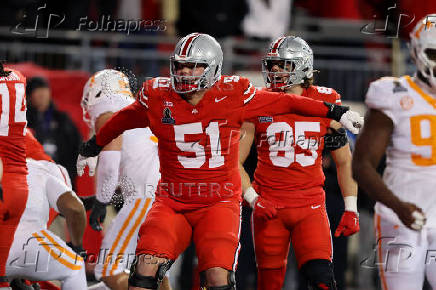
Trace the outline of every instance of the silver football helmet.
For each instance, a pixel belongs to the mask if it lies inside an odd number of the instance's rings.
[[[265,83],[267,87],[275,89],[284,89],[284,88],[303,83],[305,79],[309,79],[313,77],[313,54],[312,50],[306,42],[299,37],[291,36],[277,38],[271,43],[266,55],[262,60],[262,71]],[[278,66],[281,70],[277,69]]]
[[[170,58],[170,73],[172,86],[175,91],[182,94],[196,91],[202,89],[209,88],[214,85],[216,81],[220,80],[223,58],[223,54],[220,44],[210,35],[198,33],[193,33],[184,37],[177,43],[173,53]],[[179,69],[187,65],[192,69],[192,75],[185,75],[178,73]],[[204,72],[200,75],[195,75],[194,72],[197,67],[204,67]]]
[[[134,98],[129,85],[129,80],[125,74],[119,71],[112,69],[105,69],[97,72],[89,78],[83,89],[81,104],[83,115],[83,119],[91,129],[93,126],[89,113],[91,107],[96,105],[106,99],[115,100],[110,98],[124,98],[127,99]]]
[[[436,14],[429,14],[418,22],[413,30],[410,34],[410,49],[411,55],[415,62],[418,70],[427,80],[430,86],[434,89],[436,89]]]

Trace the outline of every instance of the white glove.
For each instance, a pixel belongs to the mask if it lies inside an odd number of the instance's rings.
[[[251,187],[247,188],[244,192],[244,196],[243,197],[247,202],[250,206],[252,208],[254,208],[254,206],[259,196],[256,192],[253,187],[249,186]]]
[[[423,214],[418,211],[414,211],[411,216],[415,218],[415,221],[412,223],[411,228],[418,231],[422,230],[422,229],[426,222],[426,218]]]
[[[78,157],[76,165],[78,175],[81,176],[83,175],[85,167],[88,166],[89,170],[89,176],[94,176],[96,167],[97,166],[98,156],[92,157],[85,157],[79,154]]]
[[[360,114],[354,111],[349,110],[342,115],[340,121],[341,125],[352,133],[354,134],[358,134],[364,123],[364,118],[360,116]]]

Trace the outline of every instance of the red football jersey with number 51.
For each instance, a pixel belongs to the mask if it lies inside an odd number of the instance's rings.
[[[313,117],[308,117],[292,114],[274,116],[260,116],[249,120],[255,124],[255,137],[258,155],[258,161],[255,173],[253,186],[260,195],[280,206],[291,207],[301,207],[325,202],[325,197],[323,187],[325,179],[322,168],[322,153],[324,146],[324,137],[332,119]],[[323,87],[311,86],[303,91],[303,96],[340,105],[340,96],[334,89]]]
[[[19,71],[8,69],[4,69],[7,71],[12,71],[8,77],[0,77],[0,99],[1,103],[0,110],[0,156],[2,159],[4,170],[5,172],[18,173],[27,173],[26,164],[25,139],[27,121],[26,120],[26,106],[25,87],[26,81],[24,76]]]
[[[299,96],[258,90],[245,78],[237,76],[222,76],[211,88],[207,90],[199,103],[194,106],[173,90],[169,78],[156,78],[145,82],[138,94],[138,100],[115,114],[99,131],[96,136],[97,144],[104,146],[125,130],[140,127],[149,127],[158,140],[158,149],[161,169],[161,181],[156,193],[157,198],[165,198],[171,206],[188,210],[206,206],[219,201],[241,198],[241,180],[238,167],[240,128],[244,120],[261,115],[271,115],[289,113],[303,113],[316,116],[326,116],[328,109],[323,103]]]

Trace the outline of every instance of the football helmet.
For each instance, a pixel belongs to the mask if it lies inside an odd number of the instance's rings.
[[[418,22],[413,30],[410,34],[411,41],[410,42],[410,49],[411,55],[416,64],[418,70],[432,88],[436,90],[436,14],[429,14]]]
[[[313,54],[312,50],[306,42],[299,37],[291,36],[277,38],[271,43],[266,55],[262,60],[262,71],[265,83],[267,87],[275,89],[284,89],[284,88],[303,83],[305,79],[309,79],[313,77]],[[284,71],[273,71],[274,65],[278,65]]]
[[[128,99],[133,97],[129,84],[129,80],[125,74],[119,71],[112,69],[107,69],[96,72],[92,77],[91,75],[84,87],[81,103],[83,114],[83,119],[91,129],[93,126],[89,113],[90,108],[106,99],[113,101],[116,101],[110,98],[123,98]]]
[[[220,44],[210,35],[198,33],[192,33],[179,40],[170,59],[170,69],[171,83],[174,90],[178,93],[184,94],[211,87],[220,79],[223,59],[223,53]],[[185,65],[189,64],[193,73],[196,67],[204,67],[204,72],[200,75],[181,75],[177,74],[178,69],[185,64]]]

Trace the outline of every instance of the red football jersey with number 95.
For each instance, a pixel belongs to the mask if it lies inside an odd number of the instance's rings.
[[[253,186],[260,195],[280,206],[291,207],[299,207],[322,203],[326,200],[323,188],[325,178],[322,169],[322,153],[324,146],[323,137],[327,132],[331,119],[314,117],[308,117],[292,114],[273,116],[260,116],[251,120],[255,125],[255,136],[258,155],[258,162],[254,177]],[[334,89],[323,87],[312,86],[304,90],[302,96],[335,104],[341,104],[340,96]]]
[[[26,164],[25,141],[26,127],[27,123],[26,118],[26,102],[25,91],[26,79],[21,73],[15,70],[5,68],[6,71],[12,71],[8,77],[0,77],[0,99],[1,103],[0,110],[0,156],[2,159],[4,171],[14,173],[27,173]]]

